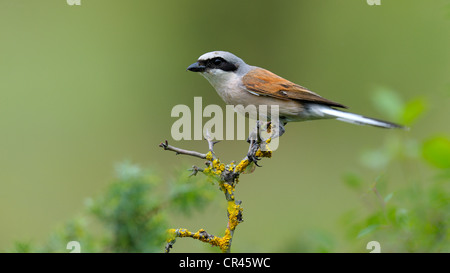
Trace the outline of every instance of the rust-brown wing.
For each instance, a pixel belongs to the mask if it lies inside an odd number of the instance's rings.
[[[344,108],[348,108],[346,106],[326,99],[309,90],[306,88],[291,82],[267,70],[260,68],[256,68],[247,73],[243,78],[243,84],[247,90],[258,95],[269,96],[280,99],[304,101]]]

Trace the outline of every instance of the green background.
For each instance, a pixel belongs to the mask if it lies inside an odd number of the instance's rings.
[[[176,118],[169,117],[172,107],[178,104],[193,106],[193,96],[203,96],[203,104],[224,104],[208,82],[197,74],[186,72],[186,67],[207,51],[230,50],[248,63],[266,68],[327,98],[349,106],[351,111],[388,120],[389,114],[377,111],[372,99],[376,89],[388,88],[396,91],[405,100],[424,96],[428,102],[428,112],[408,131],[393,131],[357,126],[336,121],[320,121],[289,124],[272,159],[262,160],[262,167],[250,175],[242,175],[235,197],[243,201],[244,221],[237,229],[233,241],[233,252],[267,252],[288,251],[286,244],[312,231],[324,229],[339,237],[343,230],[337,223],[342,212],[362,205],[360,199],[341,182],[345,171],[360,171],[370,182],[380,174],[362,168],[359,162],[361,150],[379,147],[389,134],[421,140],[433,133],[450,134],[450,1],[381,0],[381,6],[370,6],[364,1],[323,0],[319,1],[149,1],[81,0],[81,6],[68,6],[65,0],[51,1],[0,0],[0,250],[8,249],[17,239],[41,243],[56,226],[74,216],[83,208],[85,199],[100,194],[114,178],[114,164],[125,159],[158,170],[162,177],[168,177],[180,165],[201,165],[203,161],[162,151],[157,145],[163,140],[171,140],[170,129]],[[219,236],[226,226],[225,203],[221,197],[205,210],[186,217],[176,214],[171,217],[171,226],[196,230],[203,228]],[[247,149],[247,142],[225,141],[216,146],[216,152],[224,162],[242,159]],[[209,251],[202,243],[180,239],[173,251]],[[204,152],[208,149],[204,141],[171,141],[175,145]],[[399,165],[388,165],[382,170],[395,178],[403,175]],[[405,181],[393,179],[388,187],[392,190],[404,186]],[[342,242],[337,249],[348,252],[348,246]],[[431,170],[423,167],[424,175]]]

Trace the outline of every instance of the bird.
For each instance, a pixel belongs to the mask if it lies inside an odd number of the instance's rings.
[[[390,129],[395,128],[407,128],[402,125],[341,110],[348,108],[344,105],[325,98],[300,85],[283,78],[265,69],[245,63],[242,59],[231,53],[226,51],[213,51],[201,55],[196,62],[188,66],[187,70],[199,73],[206,78],[215,89],[221,98],[229,105],[241,105],[245,106],[252,105],[258,106],[263,105],[278,105],[280,122],[285,125],[289,122],[293,122],[323,119],[334,119],[350,123],[361,125],[369,125],[377,127]]]

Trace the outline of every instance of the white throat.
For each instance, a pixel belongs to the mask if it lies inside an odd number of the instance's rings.
[[[239,90],[240,81],[240,77],[233,72],[226,72],[219,69],[213,69],[206,72],[201,73],[210,83],[215,89],[221,98],[228,104],[234,104],[233,97],[231,93],[235,92]]]

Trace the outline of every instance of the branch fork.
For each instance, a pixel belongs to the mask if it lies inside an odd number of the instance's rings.
[[[243,220],[243,209],[241,204],[243,202],[235,199],[235,189],[238,182],[240,174],[245,172],[251,168],[252,163],[258,166],[257,161],[264,157],[270,158],[272,154],[271,150],[265,149],[261,150],[261,145],[266,145],[270,142],[270,138],[263,141],[260,137],[249,141],[250,145],[246,156],[236,165],[234,161],[226,165],[220,162],[219,158],[214,154],[214,145],[220,141],[213,141],[207,131],[206,138],[208,145],[208,152],[205,154],[199,152],[182,149],[169,145],[167,139],[158,145],[165,150],[173,151],[178,155],[186,155],[203,159],[206,159],[206,168],[192,167],[190,176],[195,176],[200,172],[215,179],[219,185],[219,189],[224,193],[227,204],[227,215],[228,221],[224,236],[220,237],[207,233],[203,228],[194,233],[186,229],[181,228],[177,229],[169,229],[167,242],[165,248],[165,252],[168,253],[175,243],[177,238],[188,237],[207,243],[213,246],[218,246],[222,252],[230,252],[232,239],[236,228]],[[266,125],[268,132],[271,126]],[[257,128],[259,131],[259,124]]]

